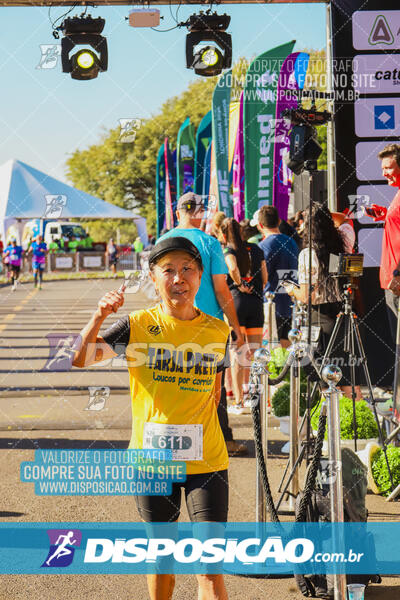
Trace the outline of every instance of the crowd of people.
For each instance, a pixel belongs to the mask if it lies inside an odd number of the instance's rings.
[[[18,243],[16,237],[10,237],[5,247],[0,238],[0,272],[3,271],[14,292],[17,288],[24,259],[32,259],[31,264],[35,288],[42,289],[43,275],[46,265],[46,254],[75,253],[81,250],[93,249],[93,239],[88,233],[85,239],[78,239],[74,236],[65,239],[61,238],[54,238],[48,243],[44,242],[43,236],[37,235],[29,240],[25,249]],[[114,243],[114,239],[110,238],[105,248],[105,263],[116,279],[117,275],[117,267],[121,252],[120,248]],[[128,248],[134,255],[133,267],[137,269],[141,269],[141,254],[145,248],[141,240],[138,236]],[[156,240],[150,235],[148,247],[150,249]]]
[[[48,250],[47,245],[43,240],[42,236],[39,235],[30,242],[26,251],[23,250],[22,246],[18,244],[16,238],[12,237],[9,243],[6,247],[0,246],[0,259],[2,263],[2,267],[6,273],[7,278],[11,285],[12,291],[16,291],[19,279],[23,256],[32,258],[32,269],[35,288],[42,289],[43,273],[45,268],[46,256]]]
[[[245,406],[247,367],[241,356],[261,341],[264,323],[264,293],[273,291],[280,343],[287,346],[291,299],[286,290],[297,300],[305,303],[311,292],[312,323],[319,326],[321,350],[325,349],[332,331],[341,298],[338,280],[329,276],[329,255],[353,251],[355,237],[351,221],[344,214],[331,213],[325,204],[313,203],[311,215],[306,209],[291,224],[281,220],[275,207],[263,206],[251,220],[240,223],[220,213],[215,214],[211,235],[202,230],[206,208],[201,197],[190,192],[183,195],[177,202],[177,227],[163,235],[152,248],[149,257],[150,275],[161,301],[154,307],[131,312],[100,333],[106,319],[124,305],[124,286],[103,295],[88,323],[81,332],[72,364],[82,367],[125,353],[129,372],[132,408],[132,433],[129,448],[157,448],[157,440],[162,438],[172,450],[175,458],[186,463],[187,477],[185,483],[174,483],[169,496],[137,496],[136,501],[140,518],[147,523],[178,521],[181,507],[181,487],[184,491],[189,517],[194,522],[225,522],[228,518],[228,455],[244,453],[247,447],[234,441],[226,410],[227,392],[231,388],[237,410]],[[380,278],[387,299],[388,309],[396,319],[400,292],[400,190],[388,209],[372,204],[369,214],[373,219],[385,221]],[[197,575],[200,598],[204,600],[227,600],[227,593],[222,574]],[[390,185],[400,188],[400,146],[390,144],[379,156],[382,162],[382,173]],[[175,579],[173,574],[147,575],[151,600],[172,599]],[[282,283],[288,279],[298,282],[298,286],[285,287]],[[348,384],[348,374],[344,368],[344,385]],[[344,349],[334,348],[335,356]],[[311,239],[309,224],[312,216]]]

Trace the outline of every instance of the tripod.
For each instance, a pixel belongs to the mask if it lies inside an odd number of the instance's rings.
[[[344,293],[343,307],[338,316],[323,358],[323,365],[327,364],[342,324],[344,322],[345,333],[344,340],[344,350],[349,356],[351,388],[352,390],[353,414],[354,446],[355,451],[357,451],[356,399],[355,384],[355,365],[358,358],[362,366],[366,382],[369,392],[369,396],[378,430],[379,441],[383,451],[391,483],[392,491],[394,487],[392,475],[389,465],[386,446],[376,408],[376,401],[374,398],[373,390],[365,353],[360,334],[359,328],[358,319],[352,308],[352,300],[354,287],[349,280],[343,287]],[[356,355],[356,348],[357,347],[358,355]]]

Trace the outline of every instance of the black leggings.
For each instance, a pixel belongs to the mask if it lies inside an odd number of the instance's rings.
[[[184,483],[176,482],[172,484],[172,493],[168,496],[135,496],[137,507],[141,520],[147,522],[174,522],[179,518],[181,502],[181,487],[185,490],[186,504],[191,522],[226,522],[228,513],[228,470],[214,472],[188,475]]]

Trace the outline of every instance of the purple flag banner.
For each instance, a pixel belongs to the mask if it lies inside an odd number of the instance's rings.
[[[239,222],[245,218],[244,195],[244,183],[245,179],[244,160],[243,126],[243,90],[240,97],[239,121],[236,138],[233,161],[233,206],[234,218]]]
[[[289,196],[291,188],[291,172],[288,168],[284,159],[289,150],[289,132],[291,128],[290,120],[281,117],[282,111],[296,108],[298,104],[299,90],[303,88],[309,60],[309,54],[297,52],[289,55],[285,60],[281,68],[278,81],[275,126],[274,162],[273,173],[273,204],[277,209],[281,219],[286,220],[288,215]]]

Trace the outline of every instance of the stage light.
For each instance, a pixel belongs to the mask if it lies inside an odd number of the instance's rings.
[[[65,19],[60,28],[63,32],[64,36],[61,41],[61,54],[62,68],[63,72],[70,73],[72,78],[79,80],[87,80],[97,78],[99,71],[107,71],[108,61],[107,39],[101,35],[105,24],[105,20],[101,18],[94,19],[89,15],[83,16]],[[86,46],[71,56],[70,53],[77,46]],[[94,51],[86,47],[90,46]]]
[[[77,64],[80,68],[85,69],[91,68],[94,65],[95,61],[95,57],[94,53],[86,50],[82,50],[84,51],[80,51],[75,55]]]
[[[226,15],[211,14],[211,10],[205,13],[201,12],[198,14],[191,15],[185,25],[188,29],[190,33],[186,36],[186,64],[187,68],[193,68],[196,74],[203,76],[214,76],[220,74],[223,69],[230,68],[232,63],[232,47],[231,36],[226,31],[230,22],[230,16]],[[205,42],[213,42],[213,44],[204,45]]]

